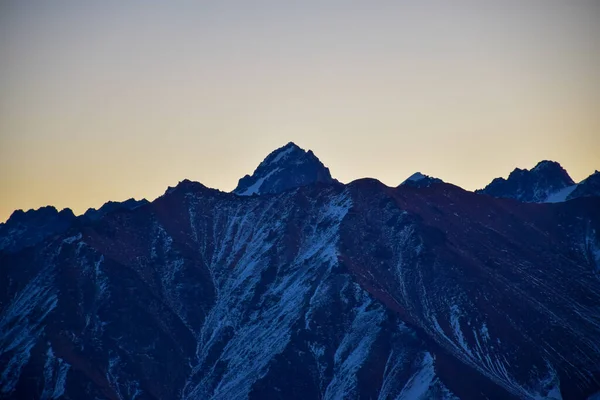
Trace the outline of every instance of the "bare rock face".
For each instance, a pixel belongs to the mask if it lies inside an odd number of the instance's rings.
[[[389,188],[370,178],[344,185],[337,182],[319,182],[266,196],[244,196],[212,190],[196,182],[184,181],[148,205],[106,214],[92,223],[73,224],[68,230],[17,251],[0,250],[0,398],[88,399],[458,399],[581,399],[600,392],[600,198],[592,197],[554,204],[527,204],[475,194],[445,183]]]

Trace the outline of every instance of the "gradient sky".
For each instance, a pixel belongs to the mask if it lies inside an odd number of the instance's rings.
[[[28,209],[50,204],[79,213],[108,201],[132,197],[153,199],[185,177],[229,192],[240,177],[251,172],[270,151],[291,141],[314,152],[343,183],[369,176],[395,186],[417,170],[471,190],[482,187],[495,177],[506,176],[514,167],[531,168],[541,159],[558,160],[578,182],[600,167],[600,0],[451,1],[149,1],[105,2],[28,0],[0,1],[0,222],[16,208]]]

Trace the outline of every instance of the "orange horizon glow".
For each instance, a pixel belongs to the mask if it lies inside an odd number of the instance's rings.
[[[543,159],[558,161],[577,183],[600,167],[600,2],[544,0],[493,2],[443,1],[366,3],[310,0],[297,4],[275,1],[202,3],[181,5],[140,2],[10,1],[0,4],[0,221],[5,221],[15,209],[29,209],[47,205],[71,209],[78,215],[109,200],[120,201],[133,197],[152,200],[185,178],[229,192],[243,175],[250,174],[268,153],[290,141],[313,151],[330,170],[333,177],[345,183],[368,176],[394,187],[418,170],[469,190],[480,189],[496,177],[506,177],[515,167],[530,169]]]

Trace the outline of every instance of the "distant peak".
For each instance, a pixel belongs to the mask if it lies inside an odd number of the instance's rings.
[[[121,202],[117,201],[109,201],[105,203],[98,209],[90,208],[81,216],[89,220],[97,220],[101,218],[105,215],[114,211],[119,210],[133,210],[144,205],[149,203],[149,201],[145,199],[137,200],[134,198],[130,198],[126,200]]]
[[[404,181],[402,182],[400,186],[426,187],[430,186],[431,184],[439,182],[444,182],[437,178],[426,175],[420,172],[416,172],[409,177]]]
[[[475,191],[479,193],[484,193],[495,197],[510,198],[525,202],[545,202],[549,199],[554,200],[553,196],[564,193],[561,191],[575,184],[567,172],[558,162],[549,160],[542,160],[535,165],[531,170],[516,168],[510,173],[507,179],[501,178],[496,178],[482,190]]]
[[[41,207],[37,209],[30,209],[26,211],[19,209],[14,211],[9,218],[9,222],[11,220],[15,222],[20,221],[31,218],[50,217],[58,215],[67,217],[74,216],[73,211],[69,208],[65,208],[59,211],[53,206],[50,205]]]
[[[27,211],[19,210],[14,211],[10,217],[4,224],[0,224],[0,252],[5,250],[9,251],[17,251],[25,247],[31,246],[36,244],[48,237],[65,231],[76,221],[76,217],[70,209],[66,208],[59,211],[54,206],[45,206],[37,209],[31,209]]]
[[[186,192],[197,191],[208,189],[207,187],[200,183],[196,181],[192,181],[188,179],[185,179],[181,181],[174,187],[169,186],[165,192],[165,194],[168,194],[176,190],[182,190]]]
[[[333,180],[328,170],[314,154],[311,150],[306,151],[293,142],[289,142],[284,146],[280,147],[272,152],[261,162],[252,175],[246,175],[240,179],[238,185],[233,193],[247,196],[255,194],[278,193],[293,188],[307,185],[318,182],[332,182]]]

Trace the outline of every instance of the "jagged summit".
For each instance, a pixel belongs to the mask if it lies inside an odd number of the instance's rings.
[[[26,211],[19,209],[15,210],[8,219],[6,223],[10,223],[23,222],[32,219],[36,219],[52,217],[62,213],[62,215],[68,215],[73,214],[71,209],[67,208],[59,211],[53,206],[49,205],[47,206],[43,206],[36,209],[30,209]]]
[[[27,211],[19,210],[14,211],[8,220],[4,224],[0,224],[0,251],[14,252],[34,245],[49,237],[66,231],[76,219],[71,209],[67,208],[59,211],[53,206],[47,206],[36,209],[31,209]]]
[[[292,188],[303,186],[318,182],[333,182],[329,169],[318,159],[311,150],[306,151],[291,141],[284,146],[270,153],[259,165],[251,176],[247,175],[240,179],[238,184],[233,193],[244,196],[279,193]]]
[[[423,174],[420,172],[416,172],[404,181],[402,182],[400,186],[423,187],[428,187],[434,183],[443,182],[441,179],[433,177]]]
[[[192,181],[188,179],[184,179],[178,183],[175,187],[168,186],[167,191],[166,189],[165,194],[169,194],[176,190],[180,189],[186,192],[191,192],[195,191],[208,190],[209,188],[197,181]]]
[[[475,192],[484,193],[495,197],[504,198],[511,198],[525,202],[537,202],[556,201],[555,197],[561,197],[564,192],[569,190],[567,188],[575,185],[575,183],[564,168],[556,161],[543,160],[530,170],[517,168],[511,172],[507,179],[501,178],[497,178],[484,188]]]
[[[539,162],[538,162],[532,170],[533,171],[554,170],[558,171],[559,170],[565,171],[564,170],[559,162],[548,160],[543,160]]]
[[[121,202],[113,201],[109,201],[105,203],[98,209],[93,208],[89,208],[83,215],[84,218],[89,220],[94,221],[98,220],[108,213],[118,210],[132,210],[149,203],[149,201],[145,199],[138,200],[131,198]]]

